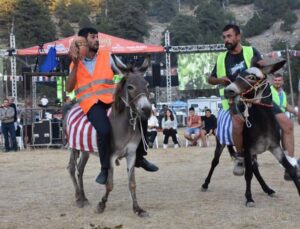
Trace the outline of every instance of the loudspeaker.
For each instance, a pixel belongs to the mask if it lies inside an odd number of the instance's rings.
[[[48,120],[41,120],[43,121],[33,123],[33,145],[46,145],[51,144],[51,136],[52,138],[51,129],[51,122]]]
[[[160,86],[161,82],[160,66],[159,64],[153,64],[152,67],[153,84],[154,87],[159,86]]]
[[[52,133],[52,144],[62,144],[62,122],[58,120],[54,121],[51,121]]]
[[[171,84],[172,88],[174,86],[179,86],[179,84],[178,75],[172,75],[171,78]],[[161,85],[159,86],[163,87],[166,87],[166,76],[162,76],[161,79]]]
[[[31,72],[31,68],[25,67],[22,68],[23,81],[23,84],[24,89],[25,91],[25,87],[27,92],[31,91],[32,82],[31,79],[33,77],[29,76],[23,74],[25,72]]]
[[[153,77],[151,76],[147,76],[149,75],[145,76],[145,80],[149,83],[149,88],[154,88],[153,81]]]

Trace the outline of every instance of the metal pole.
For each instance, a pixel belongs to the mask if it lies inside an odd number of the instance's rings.
[[[11,84],[12,92],[11,90],[12,95],[15,99],[15,103],[17,104],[17,90],[16,73],[16,58],[14,54],[12,52],[10,57],[11,67]],[[10,35],[10,47],[13,51],[16,47],[15,40],[15,37],[13,33],[14,27],[14,22],[13,22]]]
[[[291,70],[290,63],[290,56],[288,47],[288,43],[286,43],[286,49],[287,61],[288,73],[289,79],[289,83],[291,96],[292,100],[291,98],[291,104],[293,108],[294,106],[294,94],[292,84]]]
[[[171,61],[169,47],[170,49],[170,37],[168,29],[165,34],[165,39],[166,57],[166,78],[167,96],[167,101],[169,105],[171,104],[172,100],[172,93],[171,76]]]

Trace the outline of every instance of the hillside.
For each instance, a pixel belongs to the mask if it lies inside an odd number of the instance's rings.
[[[268,52],[272,50],[271,46],[274,41],[279,40],[287,40],[291,46],[295,45],[300,39],[300,10],[295,10],[298,20],[294,27],[295,27],[294,32],[283,32],[280,28],[282,21],[276,21],[271,28],[265,31],[260,35],[247,38],[247,41],[263,53]],[[252,17],[255,12],[254,4],[245,5],[241,5],[243,6],[231,4],[226,9],[234,15],[239,25],[245,25],[250,18]],[[145,39],[145,43],[152,44],[160,44],[161,40],[162,40],[163,36],[162,32],[168,27],[168,23],[159,23],[154,19],[150,17],[149,22],[151,26],[150,36]],[[187,15],[193,15],[194,10],[190,10],[187,8],[183,8],[181,13]],[[171,42],[172,44],[172,37]]]

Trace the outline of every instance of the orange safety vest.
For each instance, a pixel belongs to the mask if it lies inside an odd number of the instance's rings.
[[[90,74],[82,62],[80,61],[78,66],[76,78],[75,91],[76,98],[80,105],[84,113],[87,114],[91,107],[100,100],[100,101],[104,103],[109,104],[113,102],[113,96],[115,88],[115,85],[113,80],[114,74],[111,68],[110,57],[110,53],[107,51],[102,51],[98,53],[93,74],[93,75]]]

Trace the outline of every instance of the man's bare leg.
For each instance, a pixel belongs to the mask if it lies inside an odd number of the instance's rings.
[[[283,148],[287,151],[289,156],[292,157],[294,157],[294,133],[293,124],[291,120],[283,113],[280,113],[275,115],[276,119],[278,122],[282,131],[282,140]]]
[[[243,132],[244,122],[237,114],[233,114],[232,117],[233,130],[232,131],[233,139],[237,152],[237,156],[234,167],[233,171],[234,175],[238,176],[242,176],[244,173],[244,164],[243,145]]]

